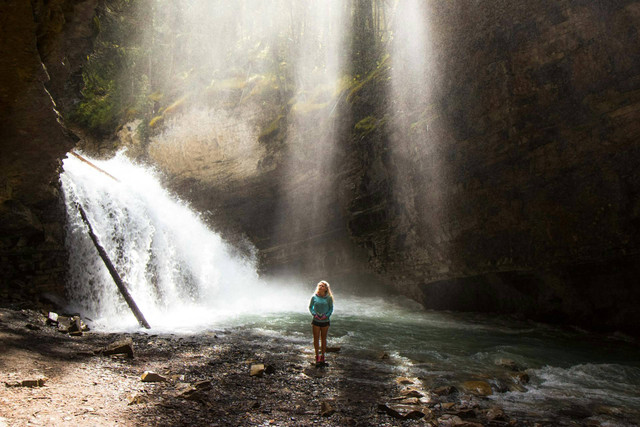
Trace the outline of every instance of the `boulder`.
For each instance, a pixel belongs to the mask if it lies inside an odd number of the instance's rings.
[[[141,378],[142,382],[165,382],[166,378],[161,375],[151,371],[146,371],[142,374]]]
[[[468,392],[477,396],[488,396],[493,394],[490,384],[484,381],[467,381],[462,384],[463,389]]]

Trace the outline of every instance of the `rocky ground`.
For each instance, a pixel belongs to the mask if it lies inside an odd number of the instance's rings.
[[[0,308],[0,426],[48,425],[128,425],[205,425],[209,426],[246,425],[336,425],[508,426],[533,425],[533,422],[514,419],[482,397],[450,387],[428,388],[417,378],[399,378],[389,369],[383,370],[365,360],[351,357],[346,348],[326,355],[330,366],[318,368],[312,364],[312,348],[302,353],[283,338],[259,336],[247,330],[212,331],[194,336],[158,335],[144,333],[120,334],[74,331],[73,323],[59,319],[61,327],[47,318],[46,312],[27,309]],[[482,382],[478,381],[478,395],[482,392]]]

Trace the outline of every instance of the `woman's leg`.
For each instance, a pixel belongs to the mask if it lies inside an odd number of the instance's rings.
[[[319,352],[319,341],[321,333],[321,329],[323,329],[318,326],[314,325],[312,325],[313,333],[313,337],[315,353],[316,360],[317,360]]]
[[[327,337],[329,326],[325,326],[327,327],[319,327],[321,334],[321,344],[322,354],[325,355],[326,353],[327,341]]]

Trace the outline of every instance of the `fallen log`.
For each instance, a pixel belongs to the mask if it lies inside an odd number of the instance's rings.
[[[83,220],[87,226],[89,234],[94,244],[111,275],[119,290],[122,295],[141,326],[150,330],[150,326],[139,309],[126,287],[108,256],[104,248],[100,244],[81,205],[76,203],[79,211]]]
[[[86,159],[82,156],[78,154],[73,151],[70,151],[69,153],[80,160],[85,163],[102,173],[108,176],[117,182],[121,182],[118,179],[104,170],[97,166],[93,163]]]

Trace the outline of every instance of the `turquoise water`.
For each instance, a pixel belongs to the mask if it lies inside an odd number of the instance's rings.
[[[425,311],[410,301],[400,298],[341,298],[336,295],[336,307],[329,334],[328,346],[341,346],[340,357],[363,360],[373,368],[388,369],[390,365],[398,376],[418,377],[428,387],[447,385],[459,386],[465,381],[481,379],[491,383],[495,393],[489,398],[513,414],[520,414],[525,418],[533,415],[553,423],[597,421],[604,425],[637,425],[640,421],[640,346],[629,337],[595,335],[580,331],[512,319],[473,314],[461,314]],[[304,301],[300,301],[303,309],[259,315],[253,314],[240,315],[218,326],[245,329],[268,337],[285,338],[302,351],[311,348],[310,319],[304,308]],[[501,359],[510,359],[529,375],[531,381],[519,390],[514,390],[506,368],[495,363]],[[380,360],[381,353],[389,354],[389,359]]]

